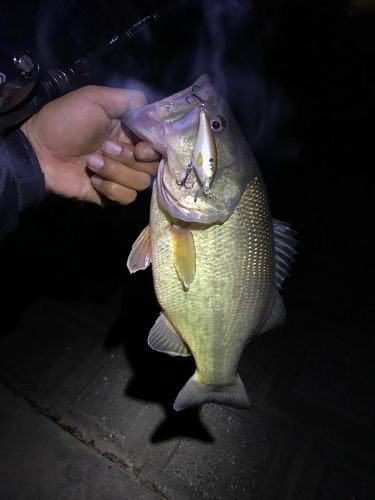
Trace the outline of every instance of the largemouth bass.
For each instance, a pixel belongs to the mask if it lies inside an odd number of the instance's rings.
[[[178,411],[207,402],[211,402],[243,408],[249,406],[249,398],[238,373],[239,360],[250,338],[279,326],[285,321],[285,308],[279,291],[293,259],[295,242],[294,235],[288,224],[272,219],[265,188],[260,172],[250,148],[226,102],[214,89],[207,76],[203,75],[190,87],[167,98],[134,111],[124,117],[124,122],[136,135],[149,142],[162,156],[152,194],[149,226],[144,229],[134,244],[128,259],[128,269],[132,272],[144,269],[152,262],[154,287],[162,312],[150,332],[148,342],[153,349],[170,355],[193,356],[196,364],[196,371],[179,393],[173,407]]]

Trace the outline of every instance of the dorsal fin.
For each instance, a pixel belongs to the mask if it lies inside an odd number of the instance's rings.
[[[294,260],[294,255],[296,252],[295,247],[298,242],[294,237],[296,233],[290,226],[288,223],[273,219],[274,239],[276,273],[276,285],[278,289],[280,289],[285,278],[289,274],[289,270]]]

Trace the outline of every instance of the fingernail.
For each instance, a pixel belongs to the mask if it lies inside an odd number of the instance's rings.
[[[100,155],[95,154],[93,155],[89,155],[86,160],[87,160],[88,166],[93,168],[94,169],[98,169],[102,168],[104,164],[104,160],[103,159]]]
[[[112,156],[117,156],[121,153],[122,149],[122,148],[119,144],[109,140],[108,140],[103,143],[103,151],[107,154],[111,155]]]
[[[102,181],[102,179],[101,178],[96,176],[92,176],[91,179],[92,184],[96,185],[95,186],[99,187]]]

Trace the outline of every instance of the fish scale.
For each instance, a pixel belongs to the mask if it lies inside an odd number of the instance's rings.
[[[195,359],[199,379],[204,383],[217,386],[233,383],[237,375],[238,361],[249,338],[256,333],[264,319],[270,299],[274,291],[274,276],[273,237],[271,219],[263,183],[259,177],[255,177],[249,184],[242,197],[239,205],[230,218],[225,222],[192,230],[196,252],[196,277],[189,290],[184,289],[174,267],[172,243],[169,227],[180,223],[172,218],[158,204],[155,188],[152,196],[150,221],[153,277],[156,295],[164,313],[188,346]]]

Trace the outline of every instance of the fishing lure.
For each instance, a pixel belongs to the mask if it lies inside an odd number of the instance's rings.
[[[205,105],[205,101],[196,93],[198,89],[196,85],[192,90],[191,94],[187,96],[187,100],[193,97],[199,100],[201,104],[198,127],[198,131],[194,146],[191,160],[187,166],[184,179],[179,184],[189,189],[192,187],[187,184],[188,179],[193,170],[201,185],[201,189],[195,195],[195,200],[201,192],[206,196],[213,196],[211,193],[211,188],[216,174],[218,161],[217,156],[217,149],[214,134],[215,126],[216,122],[209,119]]]

